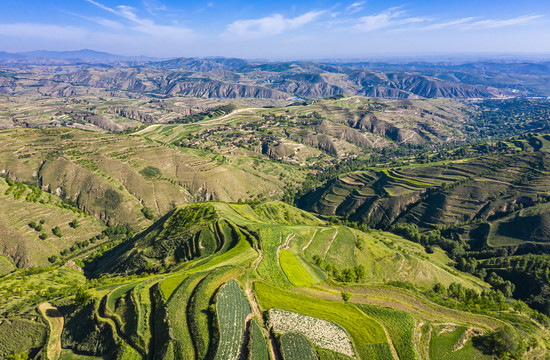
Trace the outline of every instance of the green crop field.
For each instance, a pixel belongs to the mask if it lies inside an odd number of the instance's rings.
[[[191,297],[195,288],[206,275],[207,274],[199,273],[198,274],[194,274],[185,279],[179,287],[173,293],[168,302],[167,311],[167,315],[170,326],[173,329],[175,337],[178,341],[176,347],[177,347],[176,351],[187,354],[191,357],[195,357],[195,351],[193,338],[189,330],[189,323],[187,313]]]
[[[216,306],[220,335],[217,352],[214,360],[237,360],[242,357],[245,332],[245,321],[248,315],[252,310],[246,297],[235,280],[231,280],[222,287],[217,296],[216,302]]]
[[[213,320],[209,310],[210,306],[213,302],[215,294],[222,284],[241,275],[243,271],[242,268],[234,267],[217,268],[200,281],[194,290],[188,304],[187,313],[189,331],[194,343],[197,356],[201,359],[207,355],[211,349],[213,338]]]
[[[169,277],[161,282],[160,285],[160,289],[162,293],[165,300],[169,300],[174,291],[178,288],[178,286],[189,276],[186,274],[180,274],[173,276]]]
[[[263,257],[257,269],[258,273],[263,279],[283,288],[291,288],[292,284],[288,280],[278,263],[277,254],[277,249],[283,240],[284,240],[283,235],[279,229],[275,227],[264,227],[260,229],[260,235],[262,239]]]
[[[460,327],[448,329],[443,326],[438,326],[433,328],[430,343],[430,359],[439,360],[459,360],[457,359],[488,360],[494,358],[488,355],[484,355],[481,351],[473,347],[471,338],[466,341],[463,339],[468,329],[462,326]]]
[[[415,348],[414,339],[415,320],[410,314],[397,310],[391,308],[365,305],[358,305],[360,309],[370,316],[379,321],[387,330],[398,355],[400,360],[419,360],[420,357]]]
[[[281,251],[279,256],[282,269],[291,283],[295,286],[308,286],[314,284],[315,282],[307,272],[296,258],[290,249],[286,249]]]
[[[362,359],[367,359],[368,354],[376,353],[377,349],[387,349],[382,351],[389,351],[386,335],[379,323],[358,309],[355,305],[322,300],[281,290],[262,282],[256,282],[254,288],[258,299],[261,305],[264,309],[277,308],[300,313],[315,317],[332,321],[341,326],[349,332],[353,339],[354,344]]]
[[[314,351],[311,345],[303,335],[292,333],[288,333],[281,336],[279,340],[282,354],[284,360],[317,360]]]
[[[251,322],[251,337],[250,341],[252,342],[252,346],[250,347],[250,351],[249,360],[270,360],[269,349],[266,340],[260,327],[257,322],[253,319]]]

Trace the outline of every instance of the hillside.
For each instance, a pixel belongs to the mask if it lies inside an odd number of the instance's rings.
[[[342,94],[401,99],[416,99],[440,97],[457,98],[496,98],[514,95],[506,89],[483,85],[461,83],[450,79],[407,72],[387,72],[367,70],[308,62],[260,63],[237,59],[175,59],[157,62],[141,62],[137,64],[131,61],[114,65],[95,64],[99,59],[108,62],[122,59],[104,54],[80,52],[73,55],[77,58],[88,59],[88,64],[73,64],[66,54],[54,54],[55,58],[49,64],[47,59],[32,63],[34,57],[12,58],[4,60],[4,66],[10,73],[0,73],[0,93],[11,95],[65,95],[87,94],[89,89],[105,94],[124,93],[131,97],[134,93],[161,96],[187,96],[209,98],[249,98],[288,99],[297,97],[311,99],[317,99]]]
[[[106,275],[89,281],[88,289],[77,286],[71,289],[59,282],[52,299],[65,320],[61,327],[54,327],[55,312],[42,314],[51,332],[59,333],[61,358],[70,358],[77,354],[108,358],[163,359],[247,357],[270,359],[269,355],[307,352],[322,359],[340,358],[375,359],[418,359],[431,352],[455,354],[457,345],[460,353],[485,358],[472,339],[477,334],[485,334],[513,323],[522,325],[515,336],[528,336],[533,358],[545,351],[546,332],[528,319],[528,313],[514,313],[502,318],[496,309],[507,310],[512,305],[490,290],[487,284],[469,275],[452,270],[447,264],[450,260],[440,250],[430,255],[420,246],[397,236],[379,231],[364,232],[343,226],[331,225],[289,205],[279,202],[244,204],[206,202],[177,208],[141,233],[86,263],[86,272]],[[0,339],[18,326],[21,335],[45,330],[35,320],[25,320],[25,315],[14,316],[14,311],[31,315],[33,310],[32,294],[36,294],[36,287],[27,285],[20,291],[23,296],[1,302],[0,307],[10,320],[0,326]],[[454,293],[455,289],[465,292],[470,300],[487,307],[484,315],[451,309],[466,300]],[[28,343],[19,340],[7,346],[0,342],[0,353],[24,350]],[[27,284],[48,282],[48,270],[28,274]],[[56,348],[36,339],[33,350],[41,357]],[[61,267],[75,284],[82,283],[82,275]],[[16,273],[3,278],[4,287],[16,283],[20,276]],[[76,293],[75,306],[61,298]],[[446,296],[433,291],[435,283],[437,289],[444,288]],[[452,334],[452,339],[445,339],[444,333]],[[486,305],[480,302],[482,290]]]
[[[143,210],[147,209],[158,218],[176,206],[194,201],[211,200],[235,201],[255,198],[261,194],[265,197],[280,196],[286,183],[282,179],[286,176],[290,179],[299,180],[303,171],[295,167],[258,160],[238,155],[222,157],[216,154],[190,149],[183,149],[165,145],[146,139],[121,135],[107,135],[74,129],[55,128],[51,129],[17,129],[0,131],[0,171],[12,179],[32,184],[47,192],[61,196],[75,203],[78,208],[89,214],[113,224],[127,224],[138,230],[150,223]]]
[[[548,238],[546,218],[548,195],[548,172],[550,168],[548,151],[532,151],[536,149],[548,149],[550,144],[546,134],[523,139],[504,142],[497,146],[530,149],[532,152],[487,156],[416,166],[404,166],[396,168],[351,173],[331,181],[324,187],[300,199],[300,206],[326,216],[337,215],[372,226],[386,229],[398,224],[415,223],[421,230],[444,229],[464,240],[495,245],[509,245],[527,242],[546,242]],[[518,230],[507,232],[507,228]]]

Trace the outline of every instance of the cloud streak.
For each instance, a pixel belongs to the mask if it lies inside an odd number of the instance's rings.
[[[528,24],[535,20],[543,17],[543,15],[537,14],[532,15],[528,15],[520,16],[508,19],[491,19],[476,21],[462,26],[461,29],[467,30],[476,29],[490,29],[506,27],[518,25],[523,25]]]
[[[242,20],[238,20],[233,22],[228,25],[224,36],[235,36],[239,37],[252,38],[277,35],[289,30],[296,29],[314,21],[326,12],[324,11],[311,11],[293,18],[286,18],[280,14],[276,14],[258,19]]]
[[[357,30],[364,32],[369,32],[387,28],[392,28],[403,25],[408,24],[425,22],[429,20],[428,18],[416,17],[406,17],[406,11],[402,10],[398,7],[394,7],[374,15],[364,16],[359,18],[356,25],[353,27]]]
[[[93,0],[84,0],[102,9],[125,19],[134,24],[131,28],[135,31],[154,36],[190,37],[194,32],[190,29],[178,26],[160,25],[149,19],[140,18],[133,7],[124,5],[120,5],[115,8],[111,8]]]

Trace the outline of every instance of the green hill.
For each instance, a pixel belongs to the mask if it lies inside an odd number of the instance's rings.
[[[46,339],[40,341],[34,333],[44,331],[44,324],[50,324],[50,332],[61,333],[62,358],[73,358],[78,355],[98,357],[114,354],[116,359],[208,359],[217,354],[230,353],[239,358],[266,356],[265,352],[306,351],[323,359],[354,357],[358,359],[386,359],[397,353],[400,359],[418,359],[427,354],[454,354],[458,346],[469,356],[482,358],[483,352],[476,344],[476,337],[510,325],[519,326],[513,335],[523,337],[533,359],[544,350],[548,333],[529,318],[532,314],[476,278],[449,268],[450,259],[439,248],[429,254],[420,245],[383,231],[363,231],[322,221],[302,210],[281,202],[241,203],[205,202],[177,207],[145,230],[111,249],[94,256],[84,253],[80,257],[85,263],[85,274],[64,267],[18,272],[5,276],[0,289],[0,310],[8,320],[0,324],[0,353],[26,351],[32,345],[35,353],[42,354],[56,347]],[[38,323],[34,315],[36,305],[48,300],[64,315],[65,323],[60,326],[53,312],[43,312],[45,323]],[[17,340],[8,347],[3,342],[11,331],[17,331]],[[281,337],[281,341],[264,341],[267,333]],[[293,333],[301,334],[301,343],[289,343]],[[441,324],[448,327],[453,336],[442,336]],[[6,296],[18,284],[18,297]],[[340,342],[326,342],[335,331]],[[298,324],[290,319],[298,317],[309,323]],[[35,343],[24,342],[25,336],[33,336]],[[279,314],[277,319],[269,319],[270,312]],[[45,283],[51,286],[46,294],[42,289]],[[254,325],[254,332],[245,330]]]

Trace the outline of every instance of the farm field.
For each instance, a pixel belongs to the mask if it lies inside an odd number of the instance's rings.
[[[155,99],[136,93],[134,98],[116,100],[108,95],[102,103],[75,94],[62,101],[42,98],[26,109],[0,95],[0,112],[30,125],[0,130],[0,358],[24,354],[33,359],[222,360],[315,359],[319,360],[424,359],[544,359],[550,350],[548,308],[550,260],[546,253],[550,226],[550,137],[544,131],[503,137],[489,120],[484,134],[477,136],[471,128],[503,110],[493,110],[491,101],[419,100],[384,100],[338,94],[322,100],[233,101],[172,96]],[[216,67],[200,76],[212,76],[226,71]],[[479,108],[486,112],[483,118],[473,118]],[[514,117],[513,126],[527,126]],[[288,107],[265,107],[280,102]]]

